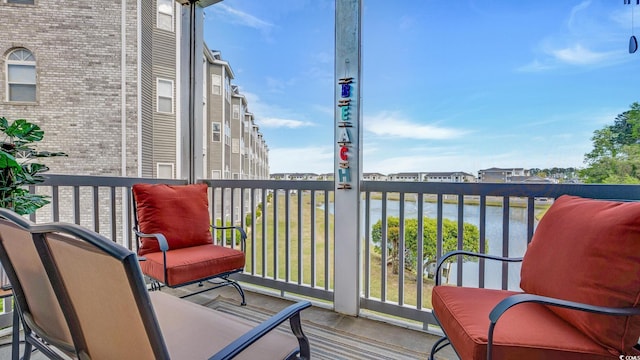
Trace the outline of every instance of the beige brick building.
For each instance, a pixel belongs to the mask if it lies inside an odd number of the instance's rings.
[[[0,83],[0,115],[10,119],[25,118],[40,125],[45,132],[44,149],[67,152],[70,157],[46,159],[53,173],[174,178],[185,178],[186,174],[180,174],[180,114],[183,107],[180,86],[182,80],[180,75],[181,19],[182,6],[172,0],[115,0],[76,2],[57,0],[0,0]],[[268,178],[268,152],[266,143],[248,113],[246,100],[232,84],[233,74],[230,66],[205,47],[204,63],[209,65],[203,80],[205,90],[202,128],[205,177],[236,178]],[[232,111],[237,104],[238,114]]]

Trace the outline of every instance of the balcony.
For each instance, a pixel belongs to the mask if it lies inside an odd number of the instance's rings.
[[[538,220],[553,199],[563,194],[606,199],[640,200],[640,192],[637,186],[613,185],[513,184],[392,182],[362,181],[360,202],[347,209],[337,209],[333,202],[333,182],[322,181],[200,180],[210,186],[211,218],[240,225],[248,229],[247,267],[238,277],[250,291],[248,302],[264,309],[284,307],[277,302],[300,298],[310,299],[316,307],[308,315],[327,333],[333,331],[352,334],[342,338],[365,339],[374,333],[382,344],[389,336],[389,326],[394,326],[391,332],[413,340],[402,342],[407,352],[424,353],[439,331],[430,309],[430,295],[433,282],[429,273],[429,264],[447,250],[445,223],[454,224],[457,242],[453,247],[462,248],[465,240],[465,223],[476,225],[480,248],[491,254],[507,256],[522,256],[531,238]],[[50,175],[46,181],[30,190],[50,195],[52,202],[30,217],[35,222],[62,221],[75,223],[98,232],[135,251],[135,240],[132,230],[131,186],[139,182],[185,184],[185,180],[175,180],[59,175]],[[334,212],[358,208],[362,208],[360,216],[361,238],[358,242],[359,253],[354,255],[355,271],[360,284],[357,319],[333,311],[345,301],[352,301],[336,291]],[[448,266],[443,280],[453,284],[508,289],[518,289],[519,267],[461,260]],[[224,292],[200,294],[197,301],[209,306],[218,306],[215,299],[234,298]],[[433,259],[426,255],[423,241],[427,238],[435,239]],[[415,239],[407,238],[409,223],[413,219],[417,226]],[[223,232],[214,235],[230,246],[235,246],[233,239]],[[397,239],[391,239],[389,228],[399,226]],[[226,307],[242,316],[246,308]],[[10,324],[9,312],[0,317],[6,326]],[[6,299],[4,309],[10,309],[10,301]],[[397,264],[406,264],[400,272]],[[436,227],[425,225],[432,220]]]

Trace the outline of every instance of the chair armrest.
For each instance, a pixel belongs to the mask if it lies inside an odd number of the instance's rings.
[[[524,259],[521,257],[514,257],[516,258],[508,257],[504,257],[486,254],[473,252],[464,250],[455,250],[447,253],[442,256],[437,262],[436,271],[435,270],[436,278],[436,285],[439,285],[439,275],[441,267],[448,258],[459,255],[470,256],[487,259],[500,261],[505,262],[520,262]]]
[[[303,334],[300,322],[300,312],[305,309],[311,306],[311,303],[307,301],[302,301],[289,306],[267,320],[263,322],[237,339],[210,358],[208,360],[224,360],[233,358],[268,333],[277,327],[285,321],[289,319],[292,330],[298,340],[300,349],[300,359],[310,359],[310,350],[308,338]]]
[[[514,306],[524,303],[536,303],[545,305],[565,308],[582,311],[607,315],[620,316],[625,316],[640,315],[640,309],[635,307],[627,308],[617,308],[598,306],[571,301],[531,294],[517,294],[508,297],[499,302],[492,310],[489,315],[490,323],[488,334],[487,359],[491,359],[492,344],[493,338],[493,334],[495,326],[500,317],[509,309]]]
[[[222,226],[210,225],[213,230],[222,230],[233,229],[237,230],[240,234],[241,240],[241,250],[244,252],[246,248],[246,241],[247,235],[245,231],[242,227],[236,226]]]
[[[140,232],[134,229],[135,230],[133,230],[136,235],[137,236],[141,238],[156,238],[159,244],[159,247],[161,251],[165,252],[169,250],[168,241],[167,243],[166,237],[162,234],[158,233],[152,234],[148,234]]]

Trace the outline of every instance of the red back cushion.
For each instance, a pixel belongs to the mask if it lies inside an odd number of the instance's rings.
[[[521,272],[521,287],[525,292],[595,305],[613,307],[638,307],[640,294],[640,203],[596,200],[564,195],[557,199],[540,221],[524,257]],[[640,318],[602,315],[554,307],[548,308],[614,354],[628,354],[640,335]]]
[[[212,243],[210,228],[210,218],[208,206],[208,186],[204,184],[178,185],[152,184],[137,184],[132,187],[136,203],[139,231],[146,233],[162,233],[166,238],[170,249],[181,248]],[[147,253],[160,251],[156,238],[141,238],[141,245],[138,251],[139,255],[143,255]]]

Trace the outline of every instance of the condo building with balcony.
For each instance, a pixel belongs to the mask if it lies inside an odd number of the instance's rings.
[[[521,179],[521,177],[530,176],[529,171],[523,168],[499,168],[493,167],[493,168],[478,170],[478,182],[484,182],[503,183],[512,182],[512,179]]]
[[[66,152],[69,157],[48,159],[47,163],[53,173],[144,177],[153,178],[186,178],[182,171],[184,134],[181,126],[183,109],[188,107],[188,98],[180,86],[186,80],[180,70],[183,65],[179,51],[186,41],[181,18],[184,7],[174,0],[77,2],[20,0],[0,2],[1,30],[0,45],[0,115],[10,120],[24,118],[37,124],[46,132],[42,147],[49,150]],[[252,114],[247,120],[247,100],[231,82],[235,78],[230,65],[220,57],[220,52],[210,51],[205,44],[203,55],[203,114],[200,132],[203,140],[203,177],[224,179],[269,178],[267,143],[259,132]]]

